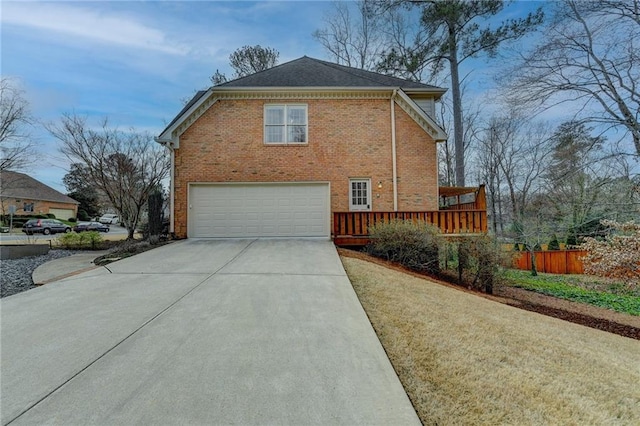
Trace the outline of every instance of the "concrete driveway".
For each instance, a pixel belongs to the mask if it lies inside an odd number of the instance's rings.
[[[350,424],[420,424],[415,413],[348,280],[332,242],[315,240],[242,240],[220,241],[189,240],[165,246],[64,280],[1,300],[1,424],[242,424]]]

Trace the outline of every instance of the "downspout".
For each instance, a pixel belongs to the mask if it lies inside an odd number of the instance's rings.
[[[397,167],[396,144],[396,137],[395,114],[395,98],[397,93],[397,89],[394,89],[391,98],[391,125],[392,159],[392,173],[393,195],[393,206],[394,212],[398,212],[398,199],[397,176]]]

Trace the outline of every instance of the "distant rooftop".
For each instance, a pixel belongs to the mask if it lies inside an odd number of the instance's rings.
[[[7,170],[0,172],[0,196],[4,198],[10,198],[45,201],[74,204],[79,204],[79,202],[31,177],[25,174]]]

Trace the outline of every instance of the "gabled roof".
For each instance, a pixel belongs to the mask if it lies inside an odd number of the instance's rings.
[[[0,172],[0,196],[4,198],[12,198],[55,202],[73,204],[79,204],[79,202],[25,174],[7,170]]]
[[[176,149],[179,145],[179,133],[183,131],[216,101],[220,95],[237,92],[254,93],[306,91],[361,92],[370,91],[394,93],[398,92],[404,100],[404,108],[411,110],[413,118],[438,141],[446,140],[445,132],[432,118],[426,115],[410,97],[433,97],[438,100],[447,90],[438,87],[332,63],[304,56],[300,58],[251,75],[234,80],[212,87],[206,91],[198,91],[155,140],[162,144],[169,144]]]
[[[423,89],[431,91],[440,91],[444,93],[444,89],[429,85],[360,69],[353,68],[304,56],[300,58],[251,75],[227,82],[213,88],[226,87],[365,87],[392,87],[406,89]]]

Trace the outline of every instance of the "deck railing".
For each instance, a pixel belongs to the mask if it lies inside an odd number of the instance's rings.
[[[366,244],[369,235],[368,230],[370,226],[380,222],[388,222],[392,220],[402,220],[423,221],[438,226],[443,234],[451,235],[466,234],[479,234],[487,232],[487,217],[486,210],[479,210],[448,210],[413,212],[333,212],[333,236],[336,244],[353,244],[357,245]]]

